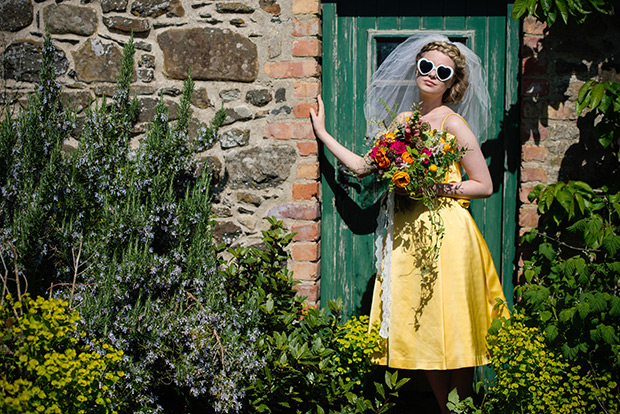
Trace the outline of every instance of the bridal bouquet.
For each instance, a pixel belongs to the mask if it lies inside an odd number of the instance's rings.
[[[402,122],[394,122],[385,130],[376,135],[370,152],[367,156],[369,163],[377,168],[379,180],[388,181],[390,190],[401,189],[405,191],[410,198],[422,201],[427,207],[432,208],[436,195],[433,189],[434,184],[443,182],[448,169],[452,164],[460,161],[464,153],[463,149],[457,148],[454,137],[444,132],[431,129],[429,124],[422,121],[419,108],[414,106],[412,114]]]

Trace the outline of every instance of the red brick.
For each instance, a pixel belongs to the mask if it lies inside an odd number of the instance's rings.
[[[319,262],[301,262],[289,261],[289,269],[293,274],[293,279],[301,281],[314,281],[318,280],[320,269]]]
[[[298,142],[297,145],[299,153],[302,156],[314,155],[318,154],[318,145],[316,141],[311,141],[313,142]]]
[[[310,114],[310,108],[313,108],[317,113],[318,109],[318,104],[315,102],[299,102],[301,103],[296,103],[293,107],[293,114],[298,118],[309,118]]]
[[[320,257],[320,243],[297,243],[293,244],[291,249],[292,259],[298,261],[316,262]]]
[[[535,181],[543,183],[546,183],[547,179],[547,174],[545,169],[540,167],[522,167],[521,172],[521,182],[531,182]]]
[[[532,186],[528,186],[524,185],[519,188],[519,198],[522,204],[533,204],[529,201],[528,196],[530,192],[531,192],[534,187]]]
[[[523,76],[540,76],[546,74],[547,70],[547,64],[546,59],[539,59],[535,57],[531,56],[523,59],[522,62],[522,68],[521,68]]]
[[[292,219],[309,220],[317,220],[320,216],[320,208],[318,203],[307,204],[295,203],[283,203],[273,207],[266,213],[266,217],[274,216],[280,219],[288,218]]]
[[[535,34],[540,35],[544,34],[545,30],[546,30],[547,26],[546,22],[542,22],[533,16],[529,16],[523,19],[523,32],[527,34]]]
[[[265,136],[269,138],[280,139],[313,139],[314,135],[310,121],[306,122],[288,122],[270,123],[265,126]]]
[[[292,48],[292,55],[296,57],[314,57],[321,56],[321,41],[317,39],[312,38],[308,39],[297,39],[293,41]]]
[[[319,0],[294,0],[292,6],[292,10],[294,14],[318,14],[320,10]]]
[[[302,283],[294,286],[293,289],[297,291],[297,296],[306,296],[306,301],[311,303],[316,302],[320,299],[320,284],[316,282],[312,283]]]
[[[548,149],[542,146],[528,145],[523,145],[522,148],[522,161],[546,161],[548,153]]]
[[[543,125],[539,122],[538,125],[523,123],[521,125],[521,142],[524,143],[532,141],[537,144],[544,140],[548,139],[548,127]]]
[[[537,227],[538,223],[539,216],[535,205],[530,206],[522,207],[519,211],[519,226],[523,228],[532,228]]]
[[[319,162],[314,162],[312,163],[301,163],[297,166],[296,175],[296,179],[308,179],[315,180],[320,177]]]
[[[319,94],[320,90],[320,83],[317,81],[296,81],[294,88],[294,96],[298,98],[315,98]]]
[[[522,96],[531,97],[539,97],[548,95],[550,86],[548,81],[544,79],[523,79],[521,85],[521,92]]]
[[[296,233],[292,240],[296,241],[317,241],[320,237],[320,222],[314,222],[309,224],[294,225],[290,228],[292,233]]]
[[[293,36],[314,36],[319,35],[321,26],[320,19],[316,18],[312,18],[311,20],[307,20],[302,21],[298,19],[293,19],[293,28],[292,32]]]
[[[320,68],[316,60],[304,60],[302,61],[292,61],[270,62],[266,62],[264,66],[264,70],[267,75],[273,78],[293,78],[316,77],[320,76]]]
[[[293,184],[292,189],[292,194],[293,200],[307,200],[318,199],[319,183],[317,182],[310,183],[297,183]]]

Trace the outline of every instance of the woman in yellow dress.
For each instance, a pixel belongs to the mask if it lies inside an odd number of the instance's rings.
[[[486,341],[486,333],[493,319],[508,310],[496,306],[498,300],[506,302],[487,246],[466,207],[469,199],[490,197],[493,190],[492,180],[476,136],[466,121],[452,109],[465,100],[468,106],[462,109],[474,122],[485,117],[483,105],[472,113],[476,100],[469,88],[472,81],[476,83],[474,92],[488,105],[488,96],[477,56],[463,45],[451,43],[445,37],[435,37],[411,39],[400,45],[380,67],[367,92],[367,104],[376,105],[377,90],[383,106],[396,103],[389,96],[407,96],[411,103],[421,101],[420,108],[422,119],[435,129],[454,135],[458,146],[466,149],[460,164],[450,169],[443,183],[434,187],[441,206],[438,210],[444,229],[438,260],[434,262],[430,276],[421,273],[429,254],[427,243],[430,228],[429,211],[423,204],[409,199],[408,207],[395,212],[390,222],[391,236],[380,242],[387,248],[391,243],[390,260],[382,263],[386,271],[379,270],[373,298],[371,321],[381,323],[385,339],[385,352],[377,358],[377,363],[400,369],[424,370],[443,413],[447,413],[447,395],[455,387],[462,399],[472,393],[474,367],[489,363]],[[316,137],[352,172],[361,176],[371,173],[373,168],[365,158],[348,150],[326,131],[323,101],[318,96],[318,112],[310,111]],[[406,93],[385,93],[382,87],[409,83],[410,90]],[[412,113],[403,111],[396,118],[401,122]],[[467,174],[468,180],[461,180],[461,166]],[[408,83],[394,76],[410,76]],[[472,64],[478,64],[478,73],[473,73]],[[398,67],[404,63],[408,68]]]

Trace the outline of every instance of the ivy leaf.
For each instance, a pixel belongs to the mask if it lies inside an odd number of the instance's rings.
[[[589,100],[589,95],[591,92],[592,85],[596,81],[592,80],[588,80],[580,89],[578,93],[578,95],[577,102],[582,103],[587,103]]]
[[[538,252],[550,261],[554,259],[556,255],[556,251],[550,243],[542,243],[539,247]]]
[[[584,241],[589,245],[595,248],[599,246],[602,234],[603,226],[602,220],[598,217],[594,217],[588,221],[584,234]]]
[[[540,1],[544,14],[550,13],[549,12],[552,6],[553,2],[552,0],[542,0]]]
[[[609,315],[614,316],[620,316],[620,297],[614,296],[613,295],[610,299],[610,308]]]
[[[564,309],[559,313],[558,317],[560,321],[565,323],[571,321],[577,309],[573,308],[566,308],[568,309]]]
[[[572,217],[574,210],[574,199],[572,194],[567,188],[563,187],[558,191],[556,191],[555,195],[556,199],[563,208],[569,213],[569,217]]]
[[[604,93],[601,100],[599,107],[599,110],[604,113],[605,113],[611,104],[612,103],[612,99],[609,94],[605,93]]]
[[[586,319],[590,312],[590,304],[587,302],[579,302],[576,307],[578,312],[581,319],[584,320]]]
[[[570,346],[566,343],[565,342],[562,346],[562,350],[563,354],[566,358],[570,360],[574,360],[578,355],[579,351],[579,349],[576,345],[576,347],[572,347]]]

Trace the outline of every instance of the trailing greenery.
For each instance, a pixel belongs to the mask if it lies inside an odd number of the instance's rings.
[[[512,13],[513,20],[516,20],[525,15],[534,16],[543,21],[546,21],[549,26],[553,25],[559,16],[565,24],[573,21],[578,24],[584,22],[588,16],[594,13],[613,14],[615,10],[613,1],[609,0],[515,0]]]
[[[0,309],[0,320],[4,322],[0,327],[0,412],[7,413],[41,412],[61,414],[117,412],[119,397],[115,385],[125,374],[117,369],[124,353],[99,340],[90,338],[79,324],[80,318],[78,312],[68,310],[67,303],[56,299],[32,298],[26,293],[19,302],[9,294]]]

